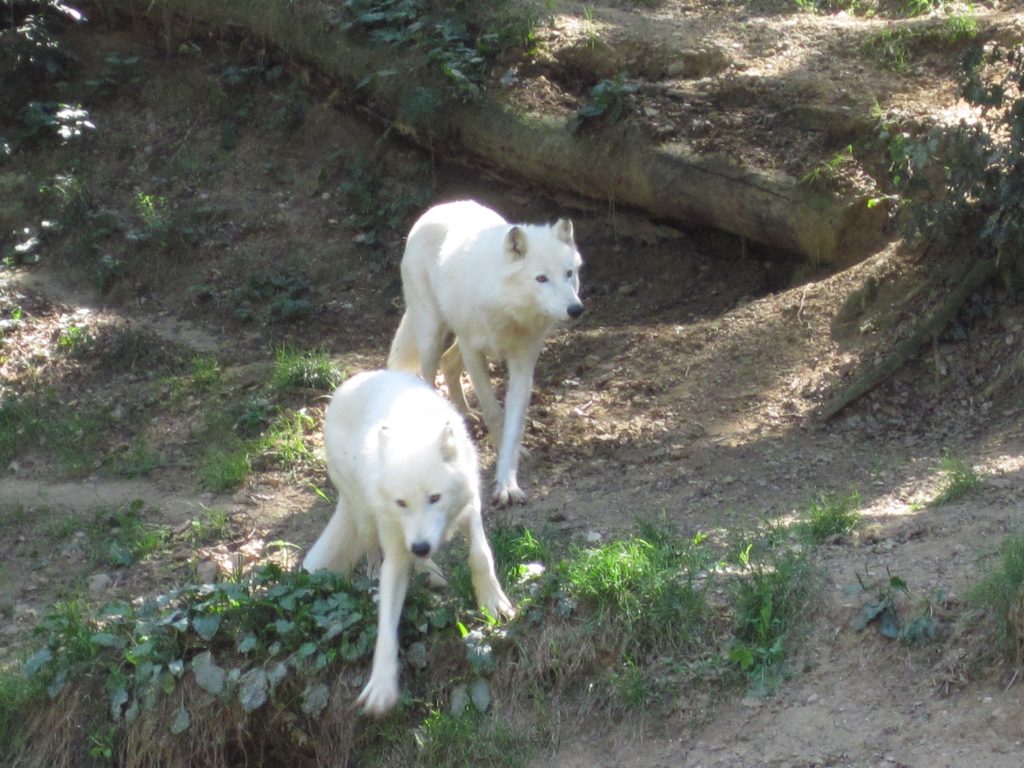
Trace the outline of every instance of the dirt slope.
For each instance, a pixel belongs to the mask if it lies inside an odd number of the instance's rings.
[[[171,400],[170,388],[136,370],[68,356],[57,341],[74,318],[96,331],[132,327],[176,360],[214,353],[242,392],[279,343],[326,347],[350,371],[380,366],[398,319],[396,255],[412,214],[430,200],[473,196],[523,221],[572,213],[585,263],[586,316],[551,340],[541,357],[520,478],[532,499],[526,507],[487,513],[575,542],[627,532],[637,517],[662,515],[684,532],[732,529],[794,515],[816,492],[859,492],[866,521],[858,535],[825,548],[822,605],[790,679],[776,697],[709,703],[707,717],[610,724],[599,720],[568,724],[537,766],[1018,766],[1024,754],[1021,691],[997,673],[968,683],[954,632],[963,594],[986,568],[1002,537],[1024,523],[1024,425],[1018,382],[986,395],[985,388],[1020,350],[1024,311],[993,287],[977,298],[997,309],[961,326],[882,388],[827,425],[812,421],[813,408],[857,365],[881,353],[916,308],[900,304],[927,267],[893,245],[840,274],[818,273],[715,232],[673,230],[618,211],[495,181],[485,172],[433,163],[402,142],[378,143],[381,127],[363,121],[316,76],[292,67],[283,81],[264,76],[276,64],[268,53],[225,39],[196,39],[197,51],[155,57],[142,29],[89,27],[66,38],[80,62],[79,86],[101,70],[108,54],[145,56],[142,77],[91,108],[96,128],[80,146],[19,156],[0,170],[6,189],[25,177],[51,179],[70,165],[86,182],[91,207],[131,215],[142,195],[160,196],[202,234],[156,275],[130,269],[134,246],[110,235],[98,248],[126,261],[131,277],[102,294],[79,269],[93,251],[59,234],[43,240],[36,264],[0,269],[0,318],[22,307],[25,319],[4,331],[0,393],[36,385],[55,387],[67,409],[94,400],[121,407],[126,425],[148,413],[140,403]],[[939,72],[932,48],[904,74],[885,74],[869,59],[850,66],[831,44],[840,26],[876,29],[885,19],[800,13],[780,4],[738,6],[668,2],[646,11],[599,5],[557,22],[551,45],[597,33],[618,51],[645,42],[640,60],[653,63],[671,39],[722,67],[719,79],[664,73],[662,96],[645,91],[640,113],[669,135],[803,174],[849,139],[807,122],[793,94],[805,91],[862,117],[870,92],[890,107],[936,118],[951,108],[949,72]],[[115,439],[97,449],[96,467],[72,478],[62,476],[49,445],[19,456],[0,475],[0,508],[14,541],[0,565],[0,627],[14,649],[48,602],[83,588],[94,567],[73,549],[74,533],[54,544],[36,520],[73,513],[85,520],[98,503],[145,499],[157,521],[176,527],[210,506],[228,509],[238,542],[282,538],[302,546],[311,542],[329,511],[311,486],[326,482],[314,469],[257,471],[236,494],[204,493],[192,468],[198,451],[188,403],[161,411],[148,426],[165,459],[142,479],[111,479],[103,466],[124,447]],[[910,648],[848,625],[867,595],[857,583],[873,584],[898,574],[912,590],[907,607],[928,599],[943,629],[938,644]],[[297,323],[267,316],[259,303],[244,306],[235,289],[253,275],[291,270],[310,276],[310,313]],[[981,489],[956,504],[929,508],[945,451],[964,457],[982,475]],[[411,188],[417,196],[386,225],[357,216],[353,193],[378,185],[391,201]],[[240,62],[259,68],[249,100],[232,93],[223,73]],[[876,301],[844,324],[844,305],[870,276],[881,286]],[[129,595],[147,591],[162,575],[147,570],[114,586]],[[303,111],[298,125],[281,125],[278,109],[299,102]],[[846,167],[841,183],[858,183],[868,171],[858,162]],[[576,104],[552,85],[551,103]],[[385,172],[361,177],[378,161]],[[493,453],[482,443],[486,473]]]

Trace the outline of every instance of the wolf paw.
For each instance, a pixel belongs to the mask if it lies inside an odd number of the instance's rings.
[[[360,694],[356,701],[356,705],[361,707],[361,713],[375,717],[381,717],[391,710],[399,700],[399,691],[397,679],[387,680],[378,679],[371,674],[371,678]]]
[[[516,485],[508,486],[497,486],[491,499],[497,507],[506,507],[515,504],[524,504],[527,500],[527,494]]]
[[[503,591],[499,588],[496,595],[490,596],[481,601],[482,607],[492,616],[496,618],[503,618],[509,620],[513,619],[516,614],[515,607]]]

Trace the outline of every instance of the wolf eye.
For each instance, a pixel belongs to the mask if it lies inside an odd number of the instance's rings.
[[[536,276],[536,281],[539,283],[544,283],[548,282],[548,277],[545,275],[541,274]]]
[[[434,504],[441,500],[441,494],[436,493],[429,496],[428,501],[430,504]]]
[[[405,508],[407,507],[407,503],[405,500],[401,499],[396,499],[395,502],[400,508]]]
[[[574,270],[567,270],[566,273],[566,277],[568,278],[572,278],[574,273]]]

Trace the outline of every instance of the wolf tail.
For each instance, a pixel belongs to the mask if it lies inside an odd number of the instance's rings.
[[[402,319],[391,345],[387,361],[387,369],[402,371],[416,375],[420,375],[420,359],[411,320],[408,311],[403,314]]]

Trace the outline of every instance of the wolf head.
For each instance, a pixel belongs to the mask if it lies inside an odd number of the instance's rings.
[[[579,296],[579,275],[582,259],[574,243],[572,221],[560,218],[553,226],[512,226],[506,234],[504,245],[506,258],[516,266],[517,281],[533,287],[528,293],[533,305],[532,310],[557,322],[578,318],[585,311]]]
[[[400,528],[407,552],[424,559],[433,556],[448,538],[453,527],[467,506],[473,503],[479,504],[478,473],[475,452],[460,423],[461,436],[449,421],[438,434],[432,436],[414,435],[396,435],[385,425],[380,428],[378,444],[382,471],[379,502],[393,530]]]

